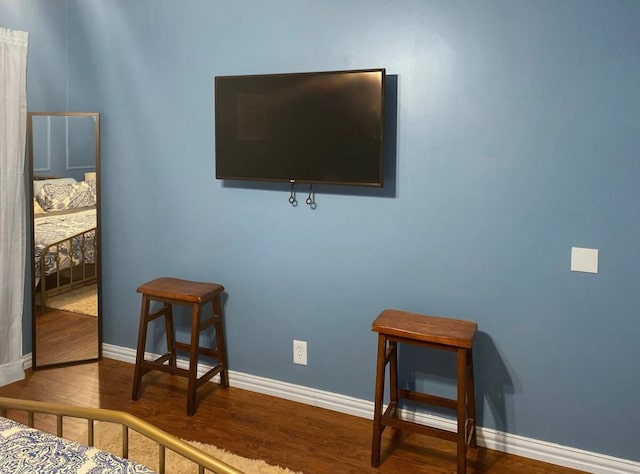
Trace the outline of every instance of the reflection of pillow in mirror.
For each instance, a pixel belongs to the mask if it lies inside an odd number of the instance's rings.
[[[48,184],[69,184],[77,182],[75,178],[69,177],[64,178],[54,178],[34,180],[33,183],[33,190],[34,196],[38,196],[39,193],[43,185]]]
[[[34,198],[33,202],[34,206],[34,215],[46,214],[45,213],[45,212],[36,199]]]
[[[39,193],[36,197],[39,203],[46,212],[70,209],[93,206],[96,205],[95,194],[87,183],[82,182],[81,183],[63,184],[46,184],[42,186]]]
[[[94,180],[86,180],[88,181],[84,181],[89,187],[93,196],[94,201],[94,205],[95,204],[97,192],[97,188],[96,181]]]

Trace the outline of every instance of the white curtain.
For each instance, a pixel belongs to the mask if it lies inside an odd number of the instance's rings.
[[[25,378],[22,360],[22,327],[24,292],[24,279],[26,242],[25,219],[25,189],[24,175],[26,128],[26,75],[28,40],[28,33],[0,28],[0,386]]]

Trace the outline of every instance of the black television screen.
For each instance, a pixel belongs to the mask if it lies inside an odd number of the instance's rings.
[[[383,183],[383,125],[385,69],[380,69],[215,77],[215,132],[216,178],[227,179],[341,184],[382,187]]]

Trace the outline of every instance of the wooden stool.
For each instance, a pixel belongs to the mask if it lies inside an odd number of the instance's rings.
[[[372,325],[372,331],[378,332],[378,347],[371,463],[376,468],[380,463],[381,435],[386,426],[419,433],[457,442],[457,473],[462,474],[466,472],[466,454],[468,446],[476,447],[475,416],[475,404],[472,350],[473,339],[478,327],[475,322],[422,315],[396,310],[389,309],[382,311]],[[457,352],[457,396],[455,400],[398,388],[397,343],[406,343],[436,349]],[[399,399],[408,399],[422,403],[457,410],[457,432],[452,432],[400,419],[398,403]],[[390,362],[390,402],[383,414],[383,399],[386,365]]]
[[[228,371],[226,359],[226,351],[220,300],[220,294],[225,288],[220,284],[194,282],[172,278],[158,278],[140,286],[136,291],[142,294],[142,300],[136,360],[133,382],[132,399],[137,400],[139,396],[142,377],[149,371],[156,370],[188,378],[187,416],[194,415],[196,407],[196,389],[216,375],[220,374],[221,387],[228,387]],[[148,323],[161,316],[165,317],[167,352],[154,360],[144,360]],[[173,304],[191,306],[192,310],[190,343],[176,342],[175,337],[172,308]],[[216,341],[216,350],[200,346],[200,332],[214,325]],[[198,379],[197,377],[198,359],[199,354],[217,359],[217,364]],[[176,350],[189,351],[189,370],[177,366]],[[202,307],[211,301],[213,308],[213,316],[200,322]],[[151,301],[163,302],[163,307],[154,313],[149,313]]]

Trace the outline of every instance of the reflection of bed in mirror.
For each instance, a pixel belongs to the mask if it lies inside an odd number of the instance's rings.
[[[43,311],[47,304],[47,300],[51,297],[63,294],[95,282],[97,278],[95,253],[96,217],[96,193],[95,180],[77,181],[73,178],[55,178],[37,177],[34,181],[34,274],[38,301]]]
[[[27,146],[31,185],[30,233],[32,289],[32,365],[34,369],[94,361],[101,359],[100,270],[100,237],[101,233],[100,204],[100,141],[99,114],[84,112],[28,112],[27,127]]]

